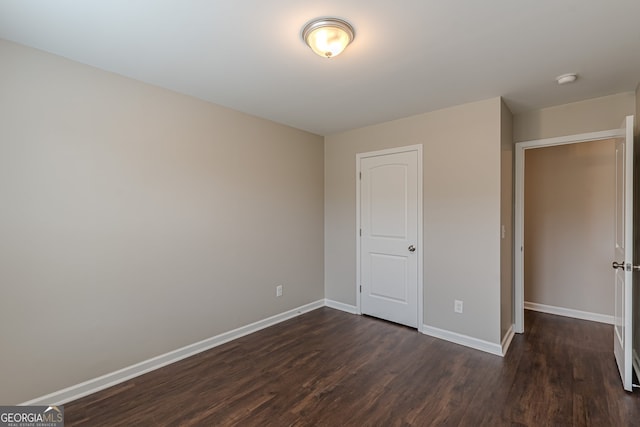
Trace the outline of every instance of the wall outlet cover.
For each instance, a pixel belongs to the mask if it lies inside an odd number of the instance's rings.
[[[459,300],[455,300],[454,303],[454,311],[457,313],[463,313],[463,301]]]

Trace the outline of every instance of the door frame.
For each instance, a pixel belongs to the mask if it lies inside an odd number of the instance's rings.
[[[524,182],[525,172],[524,159],[525,151],[529,149],[565,145],[624,137],[626,133],[620,129],[613,129],[604,131],[594,132],[558,137],[524,141],[515,143],[515,169],[514,173],[515,179],[515,204],[514,257],[515,262],[514,275],[514,297],[515,333],[524,333],[524,205],[525,197]]]
[[[417,320],[417,331],[422,332],[424,323],[423,306],[424,299],[423,294],[424,287],[423,278],[423,263],[424,259],[423,240],[423,169],[422,144],[415,144],[417,145],[406,146],[361,153],[356,153],[356,173],[355,177],[356,185],[356,227],[355,231],[356,249],[356,281],[355,285],[356,295],[356,313],[361,315],[361,294],[360,290],[361,278],[361,244],[360,240],[361,218],[361,160],[365,158],[415,151],[417,154],[417,190],[418,194],[417,207],[417,256],[417,266],[418,270],[417,279]]]

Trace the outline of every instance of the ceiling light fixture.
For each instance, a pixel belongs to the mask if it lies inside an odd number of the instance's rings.
[[[306,44],[317,54],[322,57],[331,58],[338,55],[353,41],[355,34],[353,27],[347,22],[343,20],[335,18],[318,18],[306,24],[302,30],[302,37]]]
[[[574,82],[577,78],[577,74],[573,73],[567,73],[569,74],[564,74],[557,77],[556,78],[557,84],[561,85]]]

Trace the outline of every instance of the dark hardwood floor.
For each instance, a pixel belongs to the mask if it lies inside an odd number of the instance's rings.
[[[613,329],[608,325],[526,311],[526,333],[515,337],[507,356],[502,358],[426,336],[414,330],[375,319],[322,308],[65,405],[66,426],[204,425],[279,426],[571,426],[640,426],[640,392],[626,393],[622,388],[612,351]]]

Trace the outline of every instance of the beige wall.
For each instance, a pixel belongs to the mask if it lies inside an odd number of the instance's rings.
[[[500,120],[501,130],[501,222],[505,232],[502,237],[500,247],[501,259],[500,263],[501,267],[501,335],[503,338],[514,322],[513,309],[513,240],[514,236],[513,231],[514,224],[513,187],[513,130],[512,126],[513,116],[505,103],[501,101],[501,116]]]
[[[356,196],[355,163],[356,153],[423,143],[424,201],[424,324],[496,343],[500,343],[500,204],[501,194],[500,117],[501,99],[494,98],[325,137],[325,293],[327,298],[351,305],[356,305],[356,251],[355,228]],[[464,315],[453,313],[454,299],[464,300]]]
[[[636,97],[634,92],[628,92],[542,109],[520,114],[514,116],[514,138],[516,142],[599,131],[619,128],[625,116],[635,114]]]
[[[323,298],[323,138],[197,100],[11,43],[0,41],[0,283],[1,287],[0,310],[0,402],[14,405],[310,302]],[[275,298],[275,284],[284,284],[284,297]]]
[[[608,315],[613,315],[613,296],[611,264],[613,252],[613,228],[614,208],[615,164],[613,140],[608,140],[527,150],[525,156],[525,301]]]

